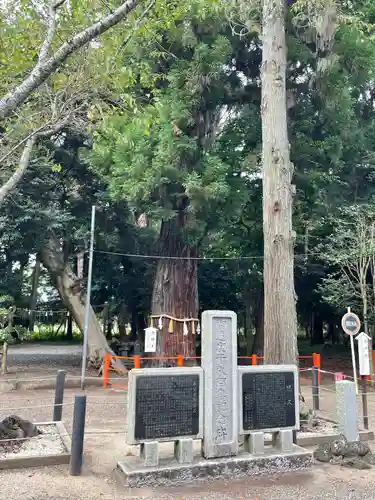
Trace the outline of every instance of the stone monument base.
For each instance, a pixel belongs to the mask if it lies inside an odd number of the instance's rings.
[[[238,456],[216,459],[204,459],[197,455],[191,464],[179,464],[176,459],[166,458],[160,458],[158,467],[144,467],[141,457],[126,457],[122,462],[118,462],[117,469],[126,487],[146,487],[169,486],[184,484],[199,480],[207,480],[216,478],[233,479],[247,476],[306,469],[312,465],[312,453],[294,444],[293,449],[290,453],[279,453],[273,448],[269,449],[265,448],[264,454],[256,456],[242,451]]]

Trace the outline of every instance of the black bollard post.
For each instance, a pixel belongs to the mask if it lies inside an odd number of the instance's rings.
[[[76,395],[75,397],[73,421],[72,438],[72,443],[70,465],[70,475],[77,476],[81,474],[82,469],[83,457],[84,437],[86,406],[86,395]]]
[[[313,406],[313,410],[319,410],[319,395],[318,374],[318,369],[315,365],[312,369],[312,392]]]
[[[55,396],[55,400],[53,412],[53,421],[62,421],[62,415],[64,395],[65,382],[66,372],[63,370],[58,370],[56,378]]]

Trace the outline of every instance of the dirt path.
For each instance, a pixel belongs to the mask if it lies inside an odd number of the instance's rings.
[[[302,499],[306,500],[335,499],[375,499],[375,470],[361,471],[342,468],[338,466],[314,466],[311,472],[276,475],[268,478],[262,477],[230,482],[218,481],[211,483],[198,484],[188,487],[163,490],[127,490],[123,488],[114,471],[117,461],[122,459],[130,449],[126,444],[126,395],[124,391],[105,390],[97,388],[90,388],[86,391],[88,396],[85,447],[85,467],[83,476],[74,478],[69,476],[67,466],[0,472],[0,500],[83,500],[89,499],[116,500],[151,498],[158,500],[181,499],[192,500],[225,500],[234,499],[283,500]],[[51,419],[54,390],[38,390],[0,394],[0,419],[13,412],[35,421],[45,421]],[[321,391],[321,403],[327,416],[334,417],[335,405],[334,394],[328,386]],[[74,396],[77,391],[68,389],[66,392],[63,419],[70,433]],[[369,405],[370,427],[375,428],[375,393],[371,394]],[[310,400],[310,389],[308,386],[303,389],[306,399]]]

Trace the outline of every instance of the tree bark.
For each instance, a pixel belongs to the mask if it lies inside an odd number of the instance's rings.
[[[190,318],[198,318],[198,294],[197,271],[197,248],[187,245],[182,234],[185,215],[181,212],[173,219],[162,222],[159,237],[159,255],[165,257],[176,255],[177,259],[160,258],[158,264],[153,288],[152,303],[152,315],[169,315],[179,319]],[[187,322],[188,334],[184,336],[183,327],[183,322],[169,321],[166,317],[163,321],[163,328],[158,334],[156,355],[169,357],[178,355],[195,356],[196,348],[196,336],[193,332],[192,322]],[[156,321],[154,326],[159,327]]]
[[[41,261],[48,271],[62,299],[70,311],[82,334],[84,330],[85,303],[85,293],[80,288],[76,289],[79,282],[69,265],[64,263],[63,253],[57,238],[51,237],[42,249],[40,253]],[[102,359],[105,353],[115,354],[109,347],[98,320],[91,306],[90,308],[88,331],[88,357],[93,360]],[[123,364],[118,360],[113,360],[113,365],[123,370]]]
[[[263,59],[261,71],[262,87],[262,102],[261,106],[262,122],[263,215],[264,247],[264,309],[265,363],[276,364],[284,363],[296,365],[297,343],[297,327],[296,298],[294,284],[294,234],[292,230],[292,212],[293,188],[292,183],[293,167],[290,161],[287,127],[286,88],[286,72],[287,52],[285,32],[285,0],[263,0]]]
[[[35,319],[36,315],[35,313],[37,304],[38,293],[38,289],[40,274],[40,262],[39,257],[37,257],[35,263],[34,269],[32,277],[32,288],[30,298],[30,312],[29,331],[34,332]]]

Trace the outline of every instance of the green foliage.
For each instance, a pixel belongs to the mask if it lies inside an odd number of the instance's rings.
[[[29,306],[31,262],[51,230],[64,241],[68,262],[75,267],[75,252],[87,248],[91,205],[97,205],[96,250],[105,252],[154,255],[157,251],[157,230],[162,222],[184,213],[184,236],[189,243],[200,245],[200,255],[208,259],[199,266],[200,308],[232,308],[240,314],[250,304],[254,323],[261,310],[263,254],[262,217],[260,87],[261,44],[253,24],[243,38],[232,34],[236,11],[231,18],[221,2],[185,2],[157,1],[150,17],[133,30],[135,17],[103,36],[97,49],[87,48],[74,55],[24,107],[21,115],[7,122],[5,132],[16,142],[49,117],[47,92],[66,96],[66,89],[74,89],[85,104],[80,117],[81,133],[69,133],[58,143],[46,140],[17,192],[8,200],[1,213],[0,292],[12,294],[11,300],[4,301],[4,312],[10,305]],[[359,249],[346,241],[345,235],[358,229],[351,206],[370,213],[375,184],[374,42],[375,2],[366,1],[341,4],[333,42],[325,52],[317,44],[316,29],[308,32],[292,19],[308,6],[299,0],[287,18],[288,60],[287,86],[293,98],[288,114],[289,133],[297,194],[294,207],[294,227],[296,231],[296,285],[300,325],[309,324],[312,313],[319,313],[326,322],[336,322],[342,307],[361,305],[357,287],[353,290],[342,271],[346,261],[357,261]],[[118,313],[125,303],[127,319],[148,314],[156,261],[96,252],[94,261],[93,304],[110,301],[113,313]],[[31,69],[44,32],[40,19],[34,12],[25,31],[26,11],[15,13],[11,22],[3,15],[0,28],[6,29],[0,43],[0,59],[9,61],[0,67],[0,88],[4,92]],[[61,17],[61,36],[68,36],[90,22],[87,12],[103,12],[104,2],[71,2],[71,10]],[[48,277],[42,272],[41,286],[51,300],[55,300]],[[145,212],[150,225],[139,229],[134,222]],[[367,279],[368,293],[373,291],[371,274]],[[213,257],[227,257],[233,260],[209,261]],[[42,339],[47,333],[42,332],[30,338]],[[369,258],[373,248],[366,245]]]
[[[109,116],[97,133],[94,144],[94,153],[91,158],[93,168],[107,181],[112,198],[119,200],[126,198],[137,211],[145,213],[155,221],[165,221],[174,217],[182,210],[185,214],[185,236],[191,243],[198,243],[212,226],[211,214],[222,213],[222,221],[215,217],[215,225],[225,222],[228,203],[237,211],[245,194],[234,175],[233,168],[239,169],[227,161],[221,141],[229,138],[226,133],[236,109],[243,84],[235,71],[230,71],[229,66],[236,56],[230,32],[220,16],[205,13],[204,19],[192,9],[193,13],[183,21],[175,21],[168,31],[156,32],[156,37],[160,40],[156,51],[155,40],[147,38],[134,38],[134,47],[129,47],[127,56],[132,62],[136,58],[139,73],[129,91],[133,98],[133,110]],[[142,77],[144,64],[152,69],[147,80]]]

